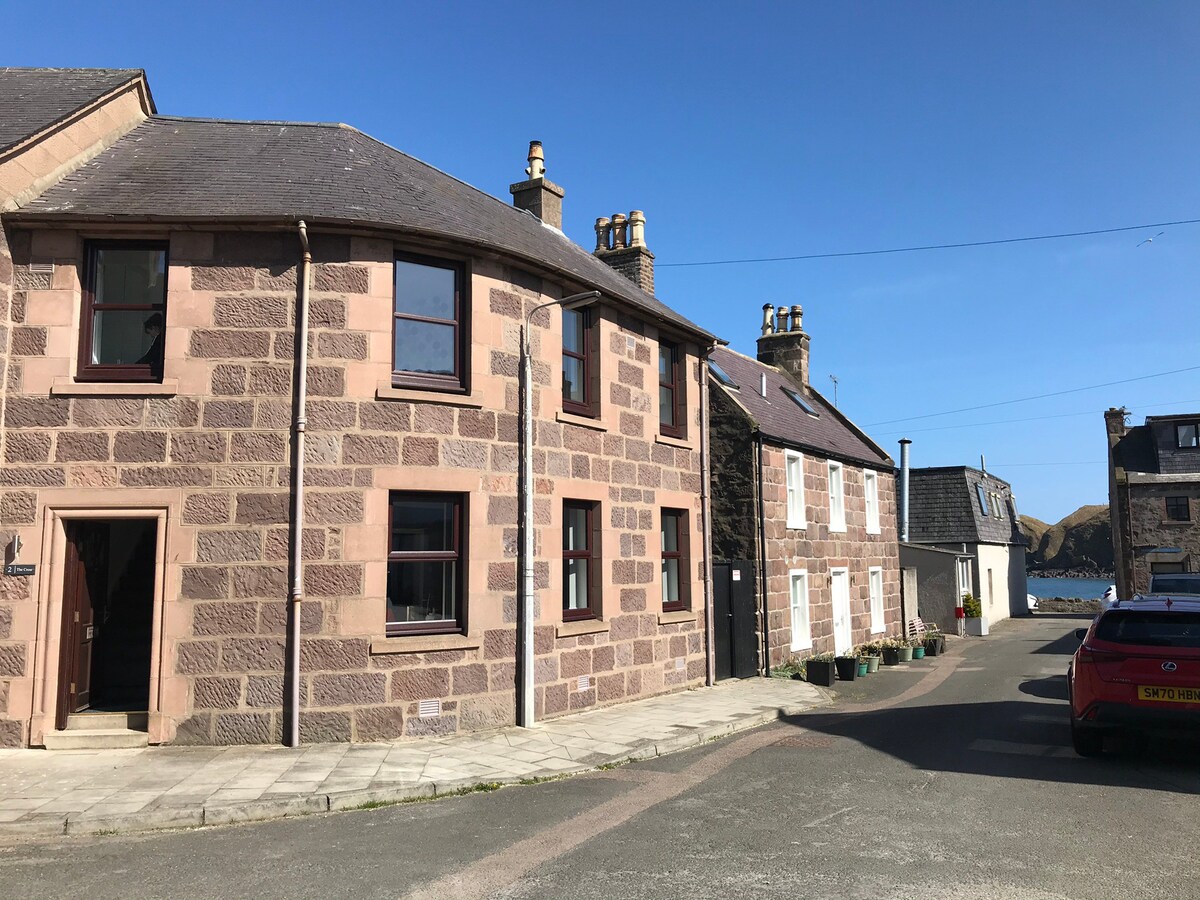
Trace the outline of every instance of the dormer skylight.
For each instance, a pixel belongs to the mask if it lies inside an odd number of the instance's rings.
[[[738,385],[733,380],[716,362],[710,359],[708,365],[710,373],[723,385],[734,389],[738,389]]]
[[[819,418],[819,414],[805,401],[797,391],[787,387],[781,387],[782,391],[807,414],[815,418]]]

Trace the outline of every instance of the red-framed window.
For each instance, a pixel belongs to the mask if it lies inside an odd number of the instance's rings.
[[[598,576],[599,555],[595,530],[597,503],[586,501],[566,500],[563,507],[563,621],[598,617],[600,613],[599,603]]]
[[[85,245],[85,269],[77,378],[82,381],[161,382],[163,376],[168,262],[168,243],[164,241],[91,241]]]
[[[661,513],[662,595],[662,611],[685,610],[689,608],[689,599],[688,550],[687,511],[675,509],[663,509]]]
[[[389,496],[389,532],[386,630],[390,634],[466,632],[466,614],[464,593],[466,560],[465,536],[466,502],[465,495],[415,492],[392,492]]]
[[[667,341],[659,341],[659,405],[660,433],[666,436],[681,438],[686,437],[686,408],[682,353],[680,345]]]
[[[467,374],[469,370],[467,355],[469,307],[467,268],[462,262],[401,252],[395,259],[393,339],[393,382],[394,386],[464,392],[469,389]]]
[[[596,356],[594,351],[595,335],[595,321],[592,309],[563,309],[562,394],[564,411],[590,417],[597,416]]]

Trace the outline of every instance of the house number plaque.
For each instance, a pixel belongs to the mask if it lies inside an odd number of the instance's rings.
[[[15,576],[24,577],[33,576],[36,571],[36,564],[7,564],[4,568],[4,574],[7,576]]]

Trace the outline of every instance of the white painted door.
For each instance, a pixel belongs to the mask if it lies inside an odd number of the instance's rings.
[[[849,652],[852,647],[852,631],[850,605],[848,569],[832,569],[830,576],[835,653],[839,655]]]

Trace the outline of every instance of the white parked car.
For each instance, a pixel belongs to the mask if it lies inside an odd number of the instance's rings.
[[[1027,594],[1027,602],[1029,611],[1036,611],[1038,608],[1038,599],[1035,595]]]
[[[1116,585],[1110,585],[1104,592],[1101,597],[1102,609],[1107,609],[1113,606],[1117,600],[1117,590]]]

